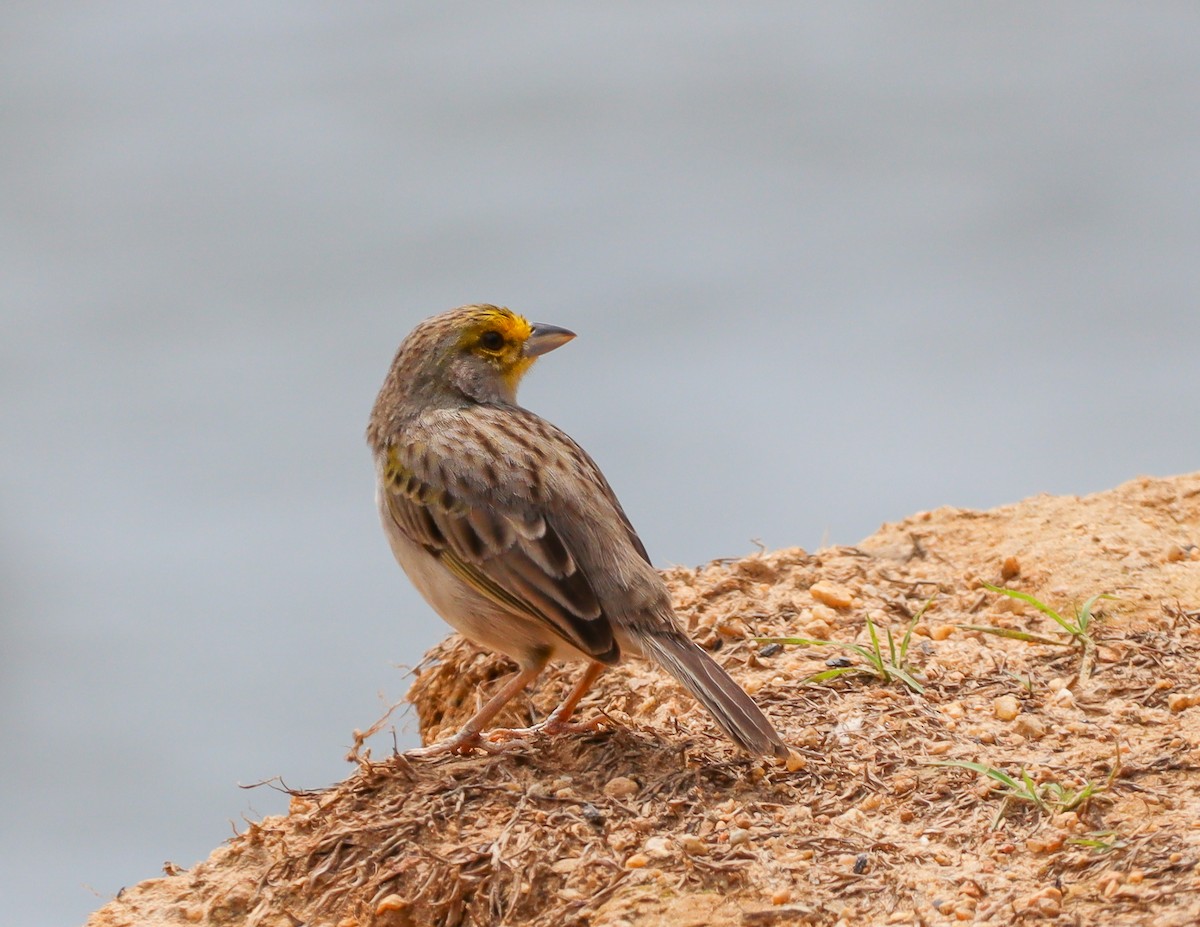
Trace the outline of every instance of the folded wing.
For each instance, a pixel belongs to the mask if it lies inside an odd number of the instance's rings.
[[[575,648],[601,662],[614,663],[620,656],[609,621],[581,562],[569,547],[550,513],[563,507],[549,505],[554,483],[544,477],[557,453],[582,453],[589,479],[595,473],[596,491],[609,497],[643,558],[645,552],[595,464],[564,434],[525,410],[481,406],[436,412],[401,431],[401,440],[386,449],[381,465],[388,512],[401,532],[440,559],[446,568],[499,607],[539,622]],[[530,440],[530,423],[536,423],[536,440]]]

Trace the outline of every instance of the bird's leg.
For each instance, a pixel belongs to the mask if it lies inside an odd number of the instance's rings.
[[[477,747],[494,753],[497,748],[486,744],[482,736],[483,729],[509,701],[529,685],[540,673],[542,665],[521,670],[514,676],[470,718],[459,732],[447,739],[434,744],[406,751],[405,756],[411,758],[431,757],[451,753],[464,754]]]
[[[580,679],[560,705],[556,708],[542,724],[541,729],[551,735],[567,732],[591,732],[596,730],[603,724],[599,718],[580,724],[570,724],[569,719],[579,703],[605,668],[604,663],[592,662],[586,668]]]
[[[512,740],[539,733],[544,733],[552,736],[567,733],[592,733],[599,729],[603,723],[599,718],[579,724],[570,723],[569,718],[605,667],[603,663],[593,662],[587,666],[582,676],[559,706],[542,722],[523,729],[500,729],[489,732],[489,736],[497,739]]]

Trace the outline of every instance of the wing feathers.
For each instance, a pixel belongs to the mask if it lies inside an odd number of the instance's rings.
[[[414,426],[380,461],[389,511],[399,529],[440,559],[447,568],[499,607],[537,620],[573,646],[601,661],[614,662],[619,655],[609,622],[589,580],[547,510],[547,487],[541,471],[547,466],[538,453],[582,453],[562,432],[538,433],[538,444],[515,442],[519,452],[503,455],[502,448],[515,446],[505,435],[527,415],[541,426],[546,424],[523,410],[482,406],[435,413],[437,428]],[[546,447],[546,441],[557,435],[567,445]],[[585,465],[595,471],[595,465],[583,454]],[[450,456],[463,461],[461,466],[452,465]]]

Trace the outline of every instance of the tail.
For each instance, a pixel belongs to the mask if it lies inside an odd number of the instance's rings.
[[[726,735],[742,749],[754,755],[771,755],[784,760],[790,754],[780,736],[750,696],[698,645],[679,631],[672,630],[638,635],[645,656],[664,669],[706,708]]]

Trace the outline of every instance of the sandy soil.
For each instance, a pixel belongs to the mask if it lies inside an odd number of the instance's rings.
[[[595,734],[536,740],[510,754],[420,761],[359,751],[351,777],[329,790],[293,794],[290,814],[257,822],[199,865],[133,886],[92,916],[89,927],[137,925],[407,925],[458,924],[716,925],[1025,923],[1193,925],[1200,914],[1200,473],[1171,479],[1140,479],[1091,497],[1039,497],[988,512],[941,509],[886,526],[855,548],[777,551],[667,573],[679,611],[693,632],[760,701],[798,752],[791,768],[738,756],[671,680],[640,664],[604,674],[580,713],[607,713],[609,727]],[[452,637],[428,655],[411,692],[426,739],[453,729],[512,666]],[[903,661],[921,694],[899,679],[852,672],[818,683],[807,678],[862,657],[836,646],[767,645],[755,638],[789,636],[868,644],[867,618],[898,643],[919,615]],[[1029,592],[1067,618],[1098,592],[1089,643],[1075,641],[1035,606],[985,589],[984,582]],[[520,724],[545,715],[579,672],[579,666],[556,668],[504,721]],[[946,761],[977,763],[1012,776],[1024,797],[995,779]],[[965,629],[968,624],[1036,635],[1048,644]]]

